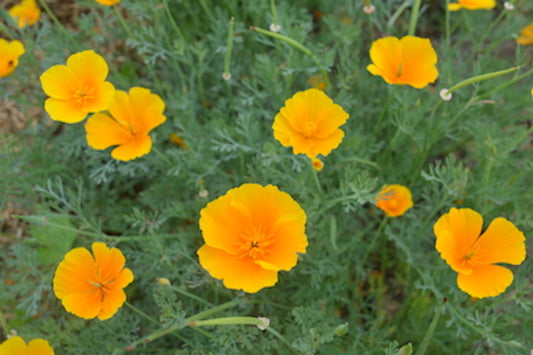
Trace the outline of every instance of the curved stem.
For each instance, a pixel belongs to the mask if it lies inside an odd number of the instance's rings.
[[[419,11],[421,4],[422,0],[415,0],[414,4],[412,8],[411,16],[410,21],[408,35],[413,36],[415,35],[416,28],[418,17]]]

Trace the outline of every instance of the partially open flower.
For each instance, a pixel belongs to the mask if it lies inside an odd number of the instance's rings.
[[[66,310],[81,318],[90,319],[96,317],[102,321],[111,318],[126,301],[126,295],[122,289],[132,282],[134,277],[130,269],[124,268],[125,258],[119,249],[107,247],[104,243],[96,242],[92,244],[93,255],[84,247],[74,248],[67,253],[56,269],[53,281],[53,289],[55,294],[61,301]]]
[[[14,40],[9,42],[1,37],[0,40],[0,78],[6,77],[12,74],[17,66],[19,62],[19,58],[25,51],[24,45],[20,41]]]
[[[516,43],[523,45],[529,45],[533,44],[533,23],[531,23],[523,28],[520,32],[520,37],[516,39]]]
[[[405,212],[413,206],[412,196],[410,191],[406,186],[395,184],[390,185],[385,185],[376,197],[376,206],[380,209],[384,211],[388,217],[395,217],[403,215]]]
[[[50,68],[41,75],[40,79],[44,92],[50,97],[45,102],[45,109],[52,119],[67,123],[76,123],[82,121],[90,113],[106,110],[113,100],[115,89],[113,85],[105,80],[109,70],[107,64],[103,58],[90,49],[71,55],[67,60],[66,65],[56,65]]]
[[[10,16],[14,18],[17,22],[18,28],[23,28],[28,25],[32,25],[36,23],[40,17],[40,10],[37,4],[36,0],[23,0],[20,4],[16,5],[9,9]]]
[[[448,11],[456,11],[461,9],[474,10],[488,10],[493,8],[497,5],[495,0],[458,0],[458,3],[448,3]]]
[[[313,159],[319,154],[326,156],[341,143],[345,133],[339,127],[346,122],[349,116],[340,105],[334,103],[323,91],[316,89],[309,89],[297,93],[291,98],[285,101],[285,106],[280,109],[279,113],[275,116],[273,125],[272,125],[274,136],[283,146],[292,146],[294,154],[306,154],[309,158]]]
[[[94,0],[98,3],[105,6],[111,6],[116,4],[120,2],[122,0]]]
[[[469,208],[451,208],[449,212],[440,217],[435,224],[433,229],[436,236],[436,242],[435,247],[441,256],[452,269],[458,273],[457,282],[459,288],[473,297],[480,298],[496,296],[504,292],[513,280],[513,274],[510,270],[498,264],[507,264],[518,265],[523,262],[526,256],[525,237],[523,233],[515,227],[513,223],[504,218],[500,217],[493,220],[485,232],[481,233],[482,229],[483,219],[479,213]]]
[[[87,120],[85,127],[88,145],[94,149],[102,150],[114,146],[118,146],[111,151],[111,156],[115,159],[125,161],[135,159],[149,153],[152,147],[152,140],[149,134],[151,130],[165,122],[166,118],[163,113],[166,104],[158,95],[151,93],[149,89],[138,87],[134,87],[127,93],[118,89],[108,111],[110,115],[103,113],[96,113]]]
[[[53,348],[49,344],[47,340],[37,338],[32,340],[27,344],[24,341],[20,336],[15,336],[9,338],[0,345],[0,355],[54,355],[55,353]]]
[[[413,36],[406,36],[400,39],[393,37],[387,37],[379,39],[373,42],[370,51],[370,56],[372,63],[367,66],[367,70],[374,75],[381,76],[387,83],[397,85],[409,85],[419,89],[426,87],[429,83],[433,83],[437,78],[439,73],[436,67],[437,59],[437,55],[431,44],[430,40]]]
[[[273,286],[278,280],[278,271],[283,270],[288,271],[296,265],[299,253],[305,253],[308,244],[305,232],[306,214],[295,200],[288,194],[271,185],[263,186],[256,184],[244,184],[239,187],[230,190],[224,195],[209,203],[200,213],[199,223],[205,243],[197,252],[200,263],[214,278],[222,279],[225,287],[232,289],[241,289],[249,293],[254,293],[265,287]]]

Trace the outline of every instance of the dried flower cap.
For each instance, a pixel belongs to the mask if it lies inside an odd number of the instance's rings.
[[[405,186],[396,184],[390,185],[385,185],[376,197],[376,206],[380,209],[384,211],[388,217],[395,217],[403,215],[405,212],[413,206],[412,195],[409,189]]]
[[[12,74],[18,65],[19,61],[19,57],[26,51],[22,42],[16,40],[10,41],[0,38],[0,78],[6,77]]]
[[[448,3],[448,11],[456,11],[461,9],[474,10],[490,10],[496,6],[496,0],[458,0],[458,3]]]
[[[108,74],[108,66],[103,58],[90,49],[71,55],[67,60],[66,65],[56,65],[50,68],[41,75],[40,79],[43,90],[50,97],[45,102],[45,109],[52,119],[67,123],[76,123],[82,121],[90,113],[106,110],[113,100],[115,89],[113,85],[105,80]]]
[[[29,25],[33,25],[39,20],[41,11],[37,4],[36,0],[22,0],[22,2],[14,6],[8,11],[11,17],[15,19],[19,28],[23,28]]]
[[[0,345],[0,355],[54,355],[55,353],[53,348],[49,344],[47,340],[37,338],[32,340],[27,344],[24,341],[20,336],[15,336],[9,338]]]
[[[449,212],[440,217],[435,224],[433,229],[436,236],[436,249],[451,268],[458,273],[457,282],[460,289],[473,297],[480,298],[496,296],[504,292],[513,280],[513,273],[508,269],[497,264],[502,263],[516,265],[522,263],[526,257],[525,236],[508,220],[500,217],[493,220],[485,232],[481,233],[483,220],[479,213],[469,208],[451,208]]]
[[[397,85],[409,85],[419,89],[423,88],[437,79],[439,73],[436,67],[437,59],[437,55],[429,39],[421,38],[413,36],[406,36],[400,39],[393,37],[387,37],[376,40],[372,43],[370,51],[370,58],[373,62],[367,66],[367,70],[374,75],[381,76],[387,83]]]
[[[272,125],[274,137],[284,146],[292,146],[294,154],[306,154],[309,158],[313,159],[319,154],[326,156],[341,143],[345,133],[339,127],[346,122],[349,116],[340,105],[334,103],[323,91],[314,88],[296,93],[293,97],[285,101],[285,106],[281,108],[279,112],[275,117]]]
[[[516,39],[516,43],[523,45],[529,45],[533,44],[533,23],[531,23],[523,28],[520,32],[520,37]]]
[[[88,145],[94,149],[102,150],[114,146],[118,146],[112,150],[111,155],[114,159],[125,161],[135,159],[149,153],[152,147],[152,140],[149,134],[151,130],[165,122],[166,118],[163,114],[165,103],[158,95],[151,93],[149,89],[138,87],[134,87],[127,93],[118,89],[108,110],[110,115],[103,113],[96,113],[87,120],[85,127]]]
[[[278,280],[277,273],[281,270],[288,271],[296,265],[299,253],[305,253],[308,244],[305,232],[306,214],[295,200],[288,194],[271,185],[264,186],[257,184],[244,184],[239,187],[231,189],[224,195],[210,202],[200,213],[199,223],[205,243],[197,252],[201,266],[207,270],[212,277],[223,280],[224,286],[231,289],[241,289],[249,293],[254,293],[265,287],[273,286]]]
[[[92,244],[92,254],[84,247],[75,248],[67,253],[56,269],[53,284],[54,293],[61,301],[67,311],[85,319],[97,318],[103,320],[111,318],[126,301],[126,295],[122,289],[132,282],[134,278],[133,274],[128,268],[124,268],[125,258],[119,249],[107,247],[104,243],[96,242]]]
[[[98,3],[105,6],[111,6],[119,3],[122,0],[94,0]]]

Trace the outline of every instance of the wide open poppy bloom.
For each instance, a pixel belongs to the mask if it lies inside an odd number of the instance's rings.
[[[370,57],[373,63],[367,66],[367,70],[374,75],[381,76],[387,83],[397,85],[409,85],[419,89],[423,88],[437,79],[439,73],[436,67],[437,59],[437,55],[429,39],[421,38],[413,36],[406,36],[400,39],[393,37],[387,37],[376,40],[372,43],[370,51]]]
[[[403,185],[395,184],[390,185],[385,185],[375,198],[377,207],[385,212],[388,217],[395,217],[403,215],[405,212],[413,206],[412,195],[409,189]]]
[[[513,282],[513,273],[508,269],[497,264],[510,264],[517,265],[523,262],[526,256],[525,237],[511,222],[504,218],[500,217],[493,220],[485,232],[481,234],[483,219],[479,213],[469,208],[451,208],[449,212],[440,217],[434,225],[434,232],[436,236],[436,249],[451,268],[458,273],[457,281],[459,288],[473,297],[480,298],[498,296]]]
[[[313,159],[319,154],[326,156],[341,143],[345,133],[339,127],[346,122],[349,116],[340,105],[334,103],[323,91],[314,88],[296,93],[293,97],[285,101],[285,106],[281,108],[279,112],[275,117],[272,125],[274,137],[284,146],[292,146],[294,154],[306,154],[309,158]]]
[[[98,3],[105,6],[111,6],[116,4],[120,2],[122,0],[94,0]]]
[[[19,57],[26,51],[22,42],[16,40],[8,41],[0,37],[0,78],[6,77],[12,74],[17,66],[19,62]]]
[[[278,280],[278,271],[283,270],[288,271],[296,265],[298,257],[297,253],[305,253],[308,244],[305,232],[306,214],[295,200],[288,194],[271,185],[264,186],[257,184],[244,184],[239,187],[231,189],[224,195],[210,202],[200,213],[199,224],[205,243],[197,252],[200,263],[214,278],[222,279],[225,287],[232,289],[241,289],[249,293],[254,293],[265,287],[273,286]]]
[[[459,10],[463,8],[469,10],[488,10],[493,8],[497,5],[495,0],[458,0],[458,3],[448,3],[448,11],[455,11]]]
[[[43,90],[50,97],[45,102],[45,109],[52,119],[67,123],[76,123],[82,121],[89,113],[107,110],[114,96],[115,88],[110,82],[105,81],[108,73],[108,66],[103,58],[90,49],[71,55],[67,60],[66,65],[56,65],[50,68],[41,75],[40,79]]]
[[[533,44],[533,23],[531,23],[523,28],[520,32],[520,37],[516,39],[516,43],[524,45],[529,45]]]
[[[134,280],[133,274],[128,268],[124,268],[125,259],[120,249],[107,247],[104,243],[96,242],[92,244],[93,255],[84,247],[75,248],[67,253],[56,269],[53,284],[54,293],[61,301],[67,311],[85,319],[97,318],[103,320],[111,318],[126,301],[126,295],[122,289]]]
[[[18,28],[23,28],[28,25],[32,25],[36,23],[40,17],[40,10],[37,4],[36,0],[23,0],[20,4],[16,5],[9,9],[10,16],[14,18],[17,22]]]
[[[88,145],[94,149],[101,150],[113,146],[119,146],[112,150],[111,155],[114,159],[126,161],[140,157],[150,152],[152,146],[152,142],[149,131],[165,122],[166,118],[163,114],[165,103],[158,95],[151,93],[149,89],[138,87],[134,87],[127,93],[118,89],[108,111],[110,115],[103,113],[96,113],[87,120],[85,127]]]
[[[49,344],[46,340],[37,338],[32,340],[27,344],[24,341],[20,336],[15,336],[8,339],[1,344],[0,345],[0,355],[54,355],[55,353],[53,348]]]

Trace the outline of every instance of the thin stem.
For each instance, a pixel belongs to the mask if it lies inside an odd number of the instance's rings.
[[[153,318],[148,315],[139,309],[128,302],[124,302],[125,306],[127,307],[144,318],[145,318],[152,322],[156,324],[160,324],[160,322]]]
[[[377,230],[374,234],[370,243],[360,263],[361,267],[363,267],[368,257],[375,245],[377,241],[381,235],[381,233],[388,220],[388,216],[385,215],[382,220]]]
[[[271,12],[273,21],[273,25],[277,27],[278,25],[278,18],[275,5],[275,0],[271,0],[270,3]]]
[[[173,290],[183,295],[193,299],[199,302],[203,303],[208,306],[213,306],[210,302],[206,301],[202,298],[183,290],[179,287],[175,286],[171,286]]]
[[[265,330],[273,335],[285,345],[294,353],[298,353],[292,346],[279,332],[274,329],[270,327],[266,328],[267,329]]]
[[[61,23],[55,15],[51,10],[44,0],[39,0],[40,5],[42,6],[49,17],[60,30],[68,39],[73,44],[74,44],[76,48],[78,46],[78,42],[72,37],[70,33]]]
[[[168,157],[163,154],[157,147],[153,146],[152,145],[152,149],[158,156],[162,160],[170,167],[174,167],[174,165],[168,158]]]
[[[263,326],[265,322],[261,319],[256,317],[244,316],[237,317],[228,317],[216,318],[205,320],[192,321],[186,325],[196,327],[202,326],[221,325],[250,325]]]
[[[119,21],[119,22],[124,30],[127,34],[129,38],[134,39],[135,37],[129,26],[125,20],[121,12],[117,6],[113,6],[115,13],[116,14]]]
[[[230,28],[229,28],[227,41],[225,57],[224,66],[224,75],[223,77],[228,79],[231,77],[230,68],[230,62],[231,58],[233,41],[234,35],[234,28],[235,20],[233,16],[230,20]]]
[[[184,38],[182,33],[179,27],[175,21],[170,11],[167,0],[163,0],[165,12],[175,32],[176,32],[180,39],[180,43],[181,47],[180,49],[183,49],[184,43]]]
[[[233,307],[239,304],[239,300],[233,300],[214,307],[208,310],[201,312],[186,319],[187,322],[192,322],[207,317],[211,315],[222,311]]]
[[[446,0],[445,7],[445,38],[446,48],[449,50],[451,43],[451,39],[450,20],[450,12],[448,8],[449,4],[449,0]]]
[[[199,0],[200,4],[202,8],[205,12],[209,18],[210,22],[214,22],[214,17],[212,13],[211,12],[210,8],[205,1],[206,0]]]
[[[3,329],[6,336],[8,335],[9,330],[7,321],[1,309],[0,310],[0,324]]]
[[[428,328],[420,345],[417,350],[416,355],[424,355],[426,351],[430,341],[432,338],[438,322],[440,316],[445,303],[447,302],[447,301],[446,297],[441,303],[438,308]]]
[[[418,17],[418,15],[422,0],[415,0],[414,4],[412,8],[410,22],[409,28],[408,35],[413,36],[415,35],[416,28]]]

